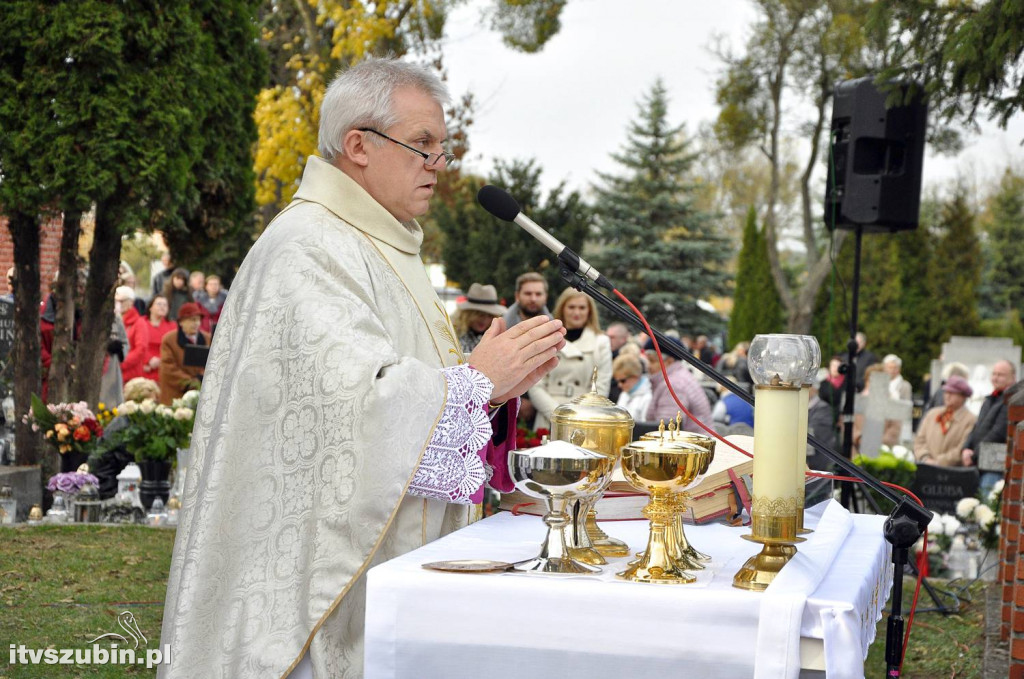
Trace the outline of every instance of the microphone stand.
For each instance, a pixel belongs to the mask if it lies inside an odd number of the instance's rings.
[[[895,507],[884,524],[883,533],[892,548],[893,577],[890,614],[887,623],[885,654],[887,667],[886,678],[900,677],[904,621],[902,615],[902,580],[904,568],[908,561],[908,549],[918,540],[932,518],[932,513],[889,488],[848,459],[811,435],[807,435],[809,444],[850,475],[861,480],[870,488],[894,503]],[[587,278],[578,273],[579,256],[566,247],[558,256],[561,277],[572,287],[582,292],[609,311],[639,330],[646,331],[639,317],[629,308],[595,288]],[[677,359],[684,360],[703,374],[752,405],[754,401],[752,394],[739,386],[714,368],[693,355],[680,342],[651,327],[661,349]],[[847,379],[856,377],[848,374]]]

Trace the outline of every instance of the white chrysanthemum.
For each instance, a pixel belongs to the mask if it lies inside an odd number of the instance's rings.
[[[176,420],[180,420],[182,421],[190,419],[193,417],[193,412],[190,408],[184,407],[180,407],[175,409],[173,415]]]
[[[961,527],[961,522],[956,517],[946,514],[942,515],[943,533],[948,536],[954,536]]]
[[[974,520],[984,529],[988,528],[995,519],[996,521],[996,514],[988,505],[980,504],[974,509],[973,516]]]
[[[156,407],[156,402],[152,399],[145,399],[139,406],[139,410],[144,414],[151,414],[155,411]]]
[[[913,462],[915,459],[912,451],[906,447],[901,445],[895,445],[892,449],[892,453],[898,460]]]
[[[165,405],[158,405],[155,410],[155,412],[158,416],[165,417],[169,418],[173,416],[173,410],[169,407]]]
[[[917,540],[912,547],[912,550],[914,554],[920,553],[924,545],[924,540],[923,536]]]
[[[971,497],[964,497],[956,504],[956,516],[963,520],[970,520],[972,514],[977,507],[980,506],[980,502],[977,498]]]
[[[942,552],[942,548],[937,542],[929,541],[928,550],[927,550],[929,554],[937,554]]]
[[[194,410],[199,400],[200,392],[194,389],[186,392],[181,399],[183,406]]]
[[[938,535],[943,533],[943,525],[942,516],[936,513],[933,513],[932,518],[927,528],[928,533],[932,535]]]
[[[988,500],[990,503],[995,501],[996,497],[1002,493],[1005,483],[1004,479],[999,479],[994,485],[991,490],[988,496]]]
[[[117,409],[119,414],[124,415],[132,415],[138,412],[139,408],[138,404],[134,401],[128,401],[121,404]]]

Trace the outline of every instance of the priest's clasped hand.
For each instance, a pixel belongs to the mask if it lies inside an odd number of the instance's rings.
[[[564,336],[566,332],[560,320],[550,320],[545,314],[521,322],[506,330],[503,318],[495,318],[468,360],[470,365],[490,379],[494,386],[491,397],[492,402],[499,403],[520,396],[554,368],[558,362],[557,353],[565,344]]]

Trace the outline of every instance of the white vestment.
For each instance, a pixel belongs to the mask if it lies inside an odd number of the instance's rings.
[[[309,159],[296,199],[259,237],[235,278],[212,347],[198,409],[189,468],[168,586],[161,642],[171,646],[172,664],[159,667],[161,678],[286,677],[308,650],[317,679],[361,676],[365,572],[369,567],[420,546],[465,524],[479,508],[406,495],[428,443],[451,432],[444,427],[451,405],[445,374],[463,358],[449,320],[434,292],[418,255],[423,233],[416,223],[401,224],[343,172],[318,158]]]

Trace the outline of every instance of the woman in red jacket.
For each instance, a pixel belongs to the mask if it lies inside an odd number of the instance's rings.
[[[166,319],[169,309],[168,300],[162,295],[155,295],[149,303],[147,311],[148,315],[140,318],[134,322],[128,330],[130,350],[121,366],[124,382],[136,377],[145,377],[156,380],[160,364],[160,347],[162,338],[169,332],[177,331],[177,324]]]

